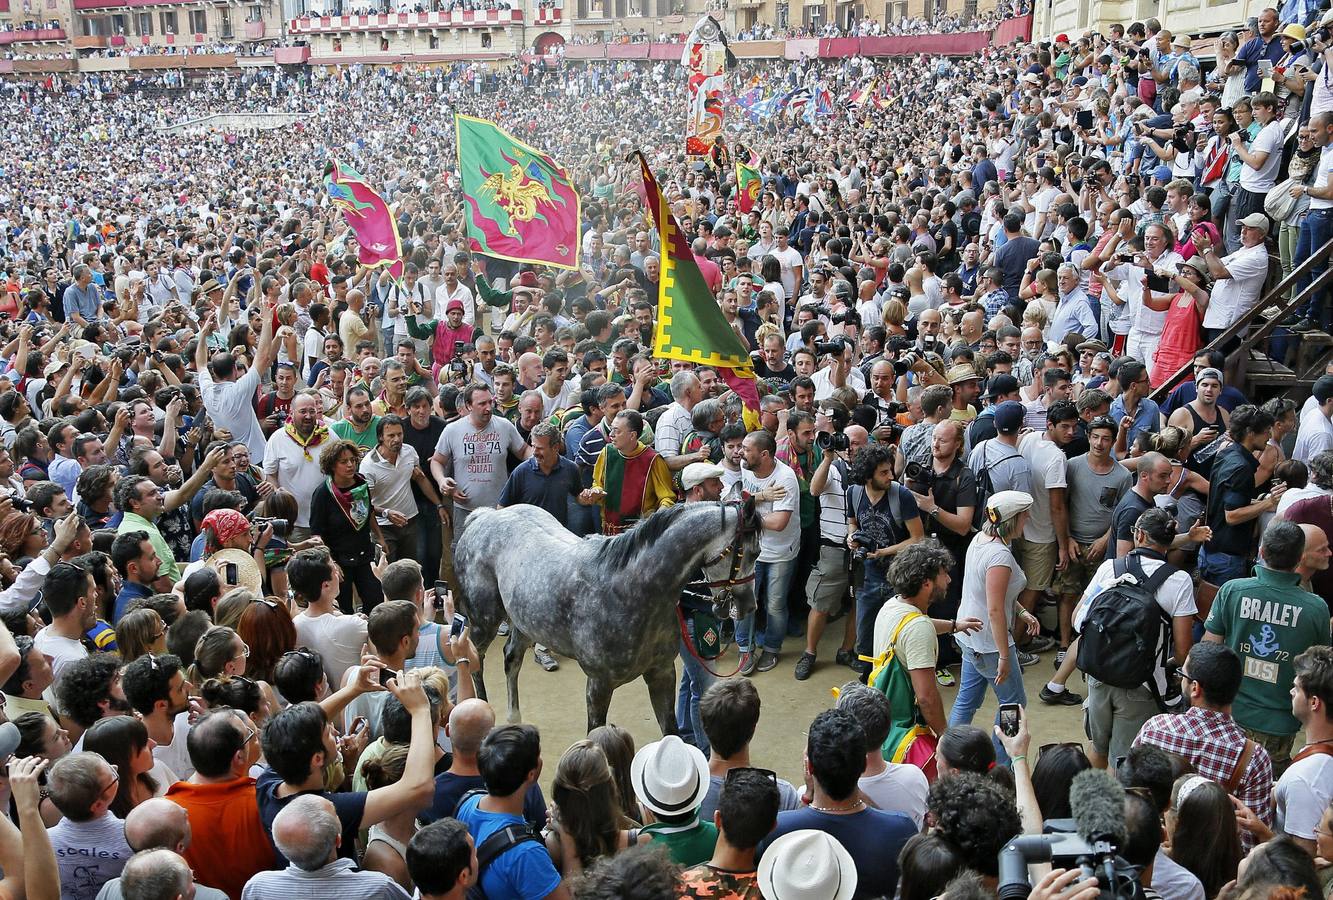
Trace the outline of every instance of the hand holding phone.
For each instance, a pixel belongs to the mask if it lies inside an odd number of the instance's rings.
[[[437,610],[443,610],[445,607],[445,600],[448,594],[448,582],[443,580],[436,580],[434,586],[433,608]]]
[[[381,686],[386,686],[389,681],[398,678],[399,673],[386,667],[379,670],[379,682]]]
[[[999,708],[999,719],[998,724],[1003,734],[1012,737],[1018,734],[1019,726],[1020,706],[1016,704],[1001,704]]]
[[[451,620],[449,636],[451,641],[460,637],[468,622],[467,617],[461,613],[455,612]]]

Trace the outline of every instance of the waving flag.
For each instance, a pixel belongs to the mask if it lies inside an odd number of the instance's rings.
[[[853,92],[849,99],[849,105],[859,107],[866,103],[871,97],[876,89],[877,83],[877,79],[872,79]]]
[[[325,168],[324,184],[331,202],[342,211],[344,217],[356,236],[359,262],[369,268],[388,266],[390,274],[396,279],[403,276],[402,249],[397,224],[386,202],[352,167],[335,159],[330,159]]]
[[[682,232],[642,154],[636,153],[654,222],[661,239],[661,257],[657,323],[654,336],[654,357],[684,360],[716,368],[720,376],[741,397],[748,412],[746,423],[758,428],[759,397],[749,355],[741,339],[726,321],[694,258],[688,241]]]
[[[729,49],[722,27],[711,15],[704,15],[694,26],[686,41],[681,63],[687,70],[686,154],[693,156],[707,156],[714,138],[722,133],[723,121],[723,102],[726,86],[726,70],[736,65],[736,58]]]
[[[748,213],[757,205],[762,188],[763,182],[761,172],[737,160],[736,165],[737,189],[737,202],[739,210],[743,213]]]
[[[462,115],[455,115],[458,166],[468,210],[466,225],[472,251],[517,262],[527,262],[567,269],[577,269],[579,253],[580,199],[567,173],[550,156],[518,140],[489,121]]]

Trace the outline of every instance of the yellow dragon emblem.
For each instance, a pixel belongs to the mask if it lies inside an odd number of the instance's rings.
[[[496,172],[485,179],[480,186],[479,193],[489,196],[507,214],[509,221],[505,230],[508,235],[518,235],[514,225],[515,221],[531,221],[538,216],[537,203],[554,204],[554,200],[545,184],[530,177],[519,164],[512,164],[507,175],[502,172]]]

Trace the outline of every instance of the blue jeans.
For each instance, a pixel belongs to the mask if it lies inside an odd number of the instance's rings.
[[[1293,256],[1293,264],[1298,265],[1311,256],[1333,237],[1333,208],[1308,211],[1299,230],[1296,247]],[[1330,310],[1327,301],[1330,292],[1325,288],[1309,299],[1300,309],[1301,316],[1321,323],[1324,327],[1328,327],[1330,320]],[[1296,280],[1296,290],[1298,294],[1306,289],[1325,272],[1328,266],[1327,256],[1322,256],[1309,273]]]
[[[1243,556],[1209,551],[1205,547],[1200,549],[1199,562],[1200,576],[1206,581],[1219,587],[1231,580],[1247,577],[1248,573],[1247,559]]]
[[[1026,701],[1022,671],[1015,646],[1010,646],[1007,650],[1009,657],[1009,674],[1005,681],[996,687],[994,681],[998,673],[999,653],[977,653],[967,648],[962,648],[962,665],[959,691],[947,721],[950,726],[971,724],[974,714],[983,702],[988,686],[994,687],[998,704],[1013,703],[1025,707]],[[1009,759],[1002,745],[992,732],[992,738],[998,763],[1007,764]]]
[[[776,654],[780,651],[786,632],[788,618],[787,595],[791,578],[796,569],[797,559],[770,562],[758,562],[755,566],[755,591],[757,599],[762,598],[765,605],[767,619],[762,640],[762,649]],[[738,648],[742,653],[751,651],[751,635],[754,625],[754,613],[738,621],[736,628],[736,639]]]
[[[680,654],[682,662],[682,673],[679,688],[676,714],[678,730],[684,740],[700,749],[706,757],[710,755],[710,744],[703,728],[699,710],[700,698],[717,678],[705,668],[704,663],[692,655],[682,639],[680,647]],[[697,648],[693,619],[686,615],[685,626],[691,642]]]
[[[856,651],[858,656],[870,657],[873,653],[873,637],[875,621],[880,610],[892,592],[886,580],[886,571],[876,560],[866,560],[863,564],[864,581],[856,593]],[[858,666],[866,675],[871,670],[868,663],[858,662]]]

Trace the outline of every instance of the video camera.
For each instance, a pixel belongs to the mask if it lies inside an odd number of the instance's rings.
[[[1101,889],[1100,900],[1143,900],[1144,894],[1139,878],[1141,871],[1118,855],[1120,848],[1129,841],[1125,821],[1125,791],[1112,775],[1104,770],[1092,769],[1077,774],[1071,783],[1070,802],[1073,819],[1047,820],[1043,835],[1020,835],[1011,840],[999,853],[997,895],[1000,900],[1026,900],[1032,889],[1027,869],[1030,864],[1048,862],[1055,868],[1079,868],[1085,878],[1097,878]]]
[[[937,477],[933,467],[913,461],[908,461],[905,468],[905,474],[908,480],[924,485],[928,491],[933,487]]]

